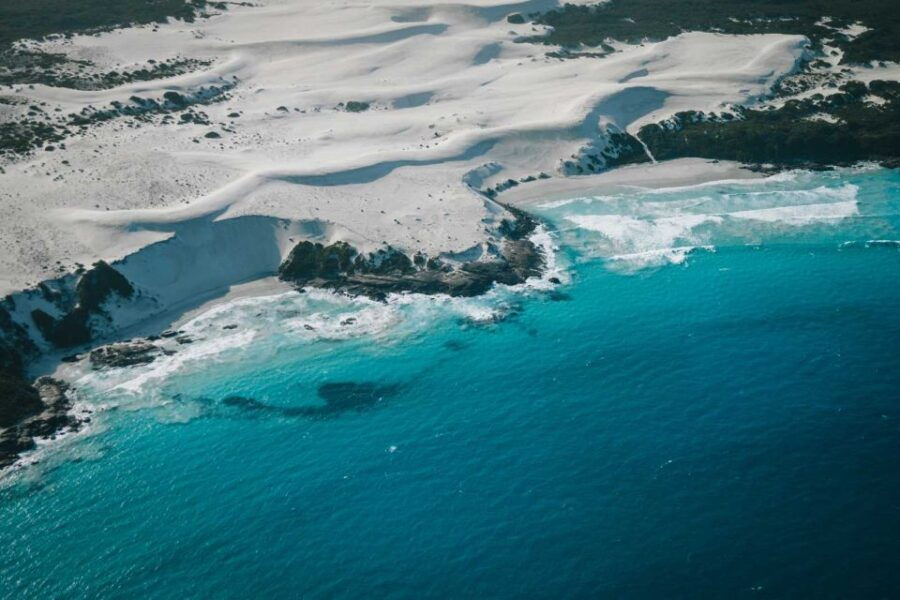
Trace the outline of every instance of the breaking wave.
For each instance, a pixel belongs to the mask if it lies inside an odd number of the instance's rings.
[[[696,185],[579,198],[543,203],[538,208],[543,214],[560,225],[566,243],[580,249],[585,257],[603,259],[610,270],[627,273],[669,265],[682,265],[697,250],[714,251],[716,246],[723,243],[757,245],[766,241],[777,241],[780,236],[795,236],[820,227],[828,227],[860,215],[859,186],[844,181],[837,185],[818,185],[814,175],[804,172],[790,172],[762,179],[709,182]]]

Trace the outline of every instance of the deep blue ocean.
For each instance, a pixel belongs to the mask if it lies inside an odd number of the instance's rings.
[[[822,173],[793,172],[753,183],[729,182],[658,191],[634,190],[531,207],[550,223],[559,287],[548,292],[542,283],[465,300],[406,297],[384,304],[314,292],[245,299],[218,307],[185,326],[197,341],[180,354],[145,367],[80,375],[81,402],[95,410],[90,431],[45,448],[39,463],[8,476],[0,489],[0,598],[898,598],[900,585],[900,172],[861,169]]]

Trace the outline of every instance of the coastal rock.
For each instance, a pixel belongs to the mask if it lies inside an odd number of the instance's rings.
[[[22,453],[35,448],[35,438],[49,438],[65,430],[77,430],[80,424],[76,417],[70,413],[71,403],[68,397],[69,386],[64,382],[48,377],[40,377],[32,386],[20,379],[17,385],[22,386],[28,396],[28,414],[20,415],[14,422],[4,421],[7,425],[0,432],[0,469],[13,464]],[[0,402],[8,397],[0,391]]]
[[[354,248],[346,243],[340,242],[327,246],[307,241],[302,241],[294,247],[289,255],[279,268],[279,276],[284,280],[300,283],[317,279],[332,280],[344,274],[355,272],[353,260],[358,254]]]
[[[50,437],[65,429],[75,430],[78,426],[78,420],[70,414],[71,403],[68,397],[69,386],[65,382],[49,377],[42,377],[35,381],[34,386],[40,396],[44,409],[40,414],[24,421],[19,430],[33,437],[45,438]]]
[[[148,364],[154,361],[160,352],[160,348],[151,343],[142,341],[112,344],[93,350],[90,354],[90,361],[94,369],[127,367],[142,364]]]
[[[411,258],[399,250],[389,247],[365,256],[344,241],[327,246],[303,240],[295,246],[279,269],[279,278],[301,286],[310,285],[338,290],[353,295],[363,295],[382,300],[390,293],[408,292],[426,294],[447,294],[453,296],[473,296],[485,293],[496,283],[514,285],[522,283],[528,278],[540,274],[544,261],[541,251],[526,237],[535,231],[537,223],[530,215],[518,209],[506,207],[514,218],[502,220],[499,231],[505,239],[502,249],[490,260],[471,261],[453,268],[434,258],[427,259],[419,252]]]
[[[29,417],[40,413],[44,406],[37,390],[18,373],[8,372],[0,372],[0,428],[10,427]]]
[[[76,293],[78,300],[78,305],[89,311],[98,311],[102,305],[111,295],[116,294],[124,298],[131,298],[134,293],[134,288],[124,276],[104,261],[94,263],[93,268],[85,273],[76,285]]]
[[[16,429],[8,429],[6,430],[0,430],[0,469],[8,466],[14,463],[18,458],[21,453],[34,449],[35,443],[32,437]]]
[[[46,340],[61,348],[72,347],[88,343],[93,337],[90,320],[93,315],[104,314],[102,305],[114,294],[124,298],[131,298],[134,294],[134,288],[126,278],[104,261],[98,261],[93,268],[82,275],[75,288],[76,305],[58,319],[40,309],[33,310],[31,314],[33,322]]]
[[[15,322],[6,307],[0,305],[0,371],[20,371],[25,360],[37,355],[38,349],[25,328]],[[14,309],[14,303],[8,297],[4,302],[10,305],[10,309]]]

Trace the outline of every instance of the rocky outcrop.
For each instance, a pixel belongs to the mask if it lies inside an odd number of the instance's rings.
[[[37,439],[51,439],[63,431],[76,431],[82,423],[71,413],[71,403],[68,396],[69,386],[63,382],[49,377],[41,377],[31,385],[26,384],[27,388],[28,415],[19,414],[12,423],[0,430],[0,469],[13,464],[21,454],[35,448]],[[0,395],[0,403],[5,396]]]
[[[89,343],[93,336],[91,325],[91,318],[96,315],[104,315],[103,304],[115,294],[123,298],[131,298],[135,292],[133,287],[127,279],[107,263],[102,260],[93,265],[92,269],[84,273],[76,285],[75,290],[76,304],[67,312],[57,319],[41,309],[36,309],[31,312],[32,320],[45,339],[61,349]]]
[[[328,246],[307,241],[297,244],[279,268],[279,278],[303,286],[315,286],[338,290],[354,295],[363,295],[382,300],[390,293],[405,292],[428,294],[447,294],[451,296],[473,296],[485,293],[496,283],[516,285],[540,273],[543,263],[541,251],[526,237],[534,232],[538,222],[523,211],[506,206],[514,218],[502,220],[499,231],[504,238],[502,247],[496,250],[490,260],[472,261],[453,267],[436,258],[427,259],[420,253],[411,258],[402,252],[389,246],[374,253],[364,255],[345,242],[337,242]]]
[[[67,384],[45,376],[32,383],[26,376],[25,365],[39,354],[39,350],[24,327],[13,320],[10,311],[16,309],[12,298],[7,298],[0,305],[0,468],[13,464],[22,453],[35,448],[35,439],[50,438],[63,431],[77,429],[80,422],[72,415]],[[135,291],[119,273],[104,263],[99,263],[83,276],[75,288],[76,306],[58,320],[43,311],[33,311],[34,323],[45,337],[58,345],[73,345],[89,341],[91,336],[88,319],[102,310],[101,306],[113,293],[129,297]],[[56,292],[43,285],[41,292],[47,301],[56,303],[66,301]]]
[[[44,408],[37,390],[17,372],[11,371],[0,371],[0,428],[7,428],[15,425],[27,418],[37,414]]]
[[[0,364],[0,468],[15,460],[19,453],[33,447],[33,442],[30,437],[22,435],[12,428],[24,421],[41,413],[45,407],[41,399],[39,391],[24,378],[24,354],[34,353],[36,349],[22,328],[14,322],[6,308],[0,306]]]
[[[134,294],[134,288],[124,276],[104,261],[99,261],[94,264],[92,269],[84,273],[76,286],[76,293],[78,300],[78,305],[90,311],[97,311],[101,309],[103,303],[115,293],[124,298],[131,298]]]
[[[112,344],[95,349],[90,354],[90,361],[93,369],[112,368],[118,368],[152,363],[161,351],[159,347],[147,341],[135,341]]]
[[[0,306],[0,372],[8,371],[17,373],[21,371],[25,361],[38,354],[38,348],[31,339],[24,327],[15,322],[7,309],[3,304],[7,304],[14,310],[14,305],[11,299],[7,297]]]

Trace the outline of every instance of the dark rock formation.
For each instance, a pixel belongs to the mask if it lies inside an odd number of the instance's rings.
[[[38,349],[29,336],[25,328],[14,321],[6,308],[0,304],[0,373],[5,371],[19,373],[22,369],[26,360],[37,355]],[[11,299],[6,301],[11,303]]]
[[[39,391],[25,378],[24,369],[25,357],[35,354],[37,350],[22,327],[14,322],[6,308],[0,306],[0,468],[14,462],[19,454],[34,447],[32,436],[25,431],[19,431],[17,427],[24,422],[41,414],[45,407]]]
[[[103,305],[113,294],[125,298],[131,298],[135,292],[133,287],[124,276],[104,261],[99,261],[79,279],[75,289],[76,305],[58,319],[40,309],[35,309],[31,314],[32,319],[44,338],[56,346],[62,348],[72,347],[88,343],[93,337],[90,320],[93,315],[103,314]]]
[[[124,276],[104,261],[99,261],[94,264],[92,269],[83,274],[76,286],[76,292],[79,306],[91,311],[100,310],[103,303],[114,293],[124,298],[131,298],[134,293],[134,288]]]
[[[502,219],[500,226],[500,233],[506,238],[510,240],[521,240],[533,233],[537,226],[537,221],[528,213],[520,209],[504,204],[504,208],[513,215],[514,219]]]
[[[0,371],[0,428],[10,427],[29,417],[39,413],[44,408],[38,391],[17,372],[5,371]]]
[[[79,429],[80,422],[70,413],[71,405],[67,395],[69,389],[67,384],[49,377],[41,377],[31,386],[21,378],[17,380],[18,389],[27,395],[27,400],[19,397],[19,401],[26,400],[28,404],[27,414],[20,411],[13,422],[4,421],[6,429],[0,429],[0,468],[8,466],[15,462],[21,454],[35,448],[35,438],[50,438],[65,430],[73,431]],[[8,397],[0,390],[0,406],[4,406],[4,400]]]
[[[34,449],[35,445],[34,439],[25,433],[15,429],[9,429],[5,430],[0,430],[0,468],[4,468],[14,463],[18,458],[21,453]]]
[[[118,368],[150,363],[154,361],[160,352],[159,348],[151,343],[142,341],[112,344],[93,350],[90,354],[90,361],[94,369],[109,368]]]
[[[77,430],[79,425],[77,419],[70,414],[71,404],[67,394],[70,388],[65,382],[48,377],[41,377],[34,383],[45,409],[41,413],[25,421],[20,427],[25,432],[33,437],[48,438],[65,429]]]
[[[353,273],[355,269],[353,259],[358,256],[356,250],[348,244],[340,242],[327,246],[307,241],[302,241],[295,246],[287,258],[279,267],[279,276],[284,280],[300,283],[317,279],[332,279],[347,273]]]
[[[43,337],[55,345],[62,348],[77,346],[89,342],[92,336],[88,321],[91,312],[77,305],[73,310],[57,319],[40,309],[33,310],[31,314],[32,319]]]
[[[35,448],[35,438],[51,438],[61,431],[77,429],[80,423],[70,414],[71,405],[67,395],[68,388],[65,383],[44,376],[32,384],[26,377],[24,365],[38,354],[38,348],[30,338],[26,329],[13,320],[7,308],[15,309],[11,299],[6,299],[0,306],[0,468],[12,464],[21,453]],[[135,290],[124,277],[105,262],[98,262],[78,280],[72,295],[46,285],[38,288],[45,300],[62,307],[72,307],[58,319],[38,308],[31,313],[33,322],[44,337],[58,347],[73,346],[89,342],[93,338],[89,320],[95,315],[103,315],[103,304],[114,294],[127,298],[133,296]],[[114,353],[107,361],[125,363],[142,360],[140,351],[130,353]]]
[[[354,295],[363,295],[382,300],[391,292],[408,292],[428,294],[447,294],[453,296],[473,296],[485,293],[496,283],[514,285],[540,273],[543,263],[541,252],[533,243],[525,238],[535,230],[537,222],[526,212],[506,206],[514,218],[501,221],[500,232],[506,239],[494,259],[468,262],[454,269],[435,258],[426,259],[420,253],[411,258],[398,250],[388,247],[365,256],[345,242],[337,242],[327,246],[307,241],[297,244],[279,268],[279,278],[302,286],[309,285],[334,289]]]

